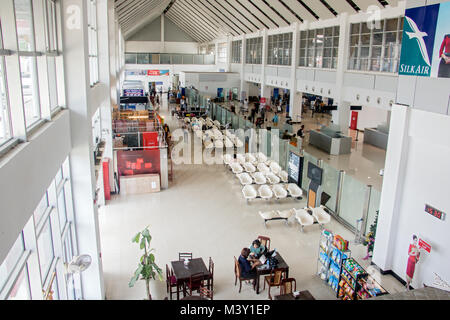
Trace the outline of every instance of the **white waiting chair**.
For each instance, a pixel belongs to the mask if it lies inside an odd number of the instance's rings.
[[[291,183],[287,185],[287,191],[288,191],[290,196],[294,198],[299,198],[301,197],[303,193],[300,187],[298,187],[298,185]]]
[[[264,174],[269,174],[271,171],[269,167],[263,163],[259,163],[257,166],[257,169]]]
[[[276,184],[280,183],[280,178],[273,173],[271,172],[266,175],[266,177],[268,180],[270,184]]]
[[[214,120],[213,122],[216,127],[220,128],[221,126],[220,122],[218,120]]]
[[[200,130],[196,130],[195,133],[196,137],[203,140],[203,132]]]
[[[191,121],[189,117],[185,117],[184,120],[185,123],[190,123],[190,121]]]
[[[245,155],[246,159],[246,161],[250,163],[255,164],[257,163],[257,158],[256,160],[255,156],[250,153],[246,153]]]
[[[273,192],[269,186],[267,185],[261,185],[258,190],[259,196],[263,199],[268,200],[272,198],[273,196]]]
[[[223,163],[226,165],[230,165],[234,160],[233,156],[230,154],[224,154],[223,157]]]
[[[264,225],[266,226],[267,221],[279,218],[279,217],[278,213],[274,210],[270,210],[272,211],[266,211],[264,212],[260,211],[258,212],[261,217],[264,221]]]
[[[253,180],[249,174],[245,172],[241,173],[236,175],[238,178],[241,184],[245,186],[246,185],[251,185],[253,182]]]
[[[209,139],[207,140],[205,140],[204,143],[205,148],[208,149],[214,148],[214,143]]]
[[[279,184],[275,184],[272,188],[274,195],[277,200],[286,198],[288,194],[286,190],[283,186]]]
[[[236,154],[236,158],[239,164],[240,163],[242,165],[244,165],[246,163],[245,158],[246,157],[242,154],[238,154],[240,153]]]
[[[236,137],[234,141],[236,147],[239,148],[243,147],[244,145],[242,141],[238,138]]]
[[[247,201],[255,199],[257,196],[257,192],[255,188],[251,185],[245,185],[242,190],[244,197]]]
[[[331,216],[323,209],[326,208],[322,205],[319,207],[313,208],[309,208],[312,212],[312,214],[315,219],[319,224],[321,227],[322,229],[323,227],[323,226],[331,221]]]
[[[243,168],[242,167],[239,163],[234,162],[232,163],[231,163],[230,167],[233,173],[235,174],[239,174],[243,172]]]
[[[256,156],[256,157],[258,161],[258,162],[263,163],[265,163],[267,160],[267,156],[261,152],[258,152]]]
[[[224,142],[225,147],[228,148],[233,148],[234,146],[233,142],[227,137],[225,137]]]
[[[286,171],[282,170],[278,175],[280,177],[281,181],[281,182],[286,183],[288,182],[288,173]]]
[[[267,180],[265,176],[262,172],[256,172],[252,174],[252,175],[254,179],[256,184],[262,185],[267,183]]]
[[[246,172],[251,173],[257,172],[256,171],[256,169],[252,163],[248,162],[245,162],[243,166]]]
[[[270,167],[271,171],[275,174],[279,174],[282,170],[282,168],[280,167],[278,163],[274,162],[273,161],[270,165]]]
[[[305,226],[309,226],[314,224],[314,217],[310,214],[304,209],[294,209],[296,214],[295,218],[300,225],[301,227],[302,232],[304,232],[304,228]]]
[[[214,143],[215,148],[223,148],[224,146],[223,141],[220,139],[216,139]]]

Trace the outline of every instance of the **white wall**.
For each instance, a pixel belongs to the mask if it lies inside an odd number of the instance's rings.
[[[150,41],[125,41],[125,52],[142,53],[159,53],[161,52],[187,54],[198,54],[198,42],[172,42]]]
[[[139,80],[143,81],[148,90],[148,82],[163,82],[163,91],[167,91],[167,87],[172,87],[172,78],[174,74],[179,74],[183,71],[208,72],[217,72],[216,65],[163,65],[159,64],[155,65],[149,64],[127,64],[125,67],[126,70],[169,70],[169,76],[126,76],[126,80]]]
[[[382,195],[380,206],[380,215],[374,253],[373,262],[385,270],[391,270],[404,279],[406,270],[408,248],[414,234],[432,244],[432,251],[429,255],[423,254],[419,263],[417,264],[412,286],[416,288],[421,287],[423,283],[431,284],[434,278],[434,272],[450,284],[450,249],[448,245],[450,238],[450,224],[448,215],[445,221],[440,220],[423,211],[426,203],[448,214],[450,213],[450,168],[449,164],[450,152],[450,117],[403,106],[396,106],[392,112],[391,126]],[[398,162],[401,167],[394,169],[389,167],[391,162]],[[396,130],[402,127],[406,130]]]
[[[2,187],[0,194],[0,261],[4,259],[40,201],[63,162],[69,154],[71,148],[69,111],[64,110],[54,120],[46,124],[26,143],[21,144],[3,158],[0,162],[0,179]]]
[[[180,72],[180,81],[186,87],[194,86],[200,93],[208,95],[212,97],[216,97],[218,88],[228,89],[235,88],[240,88],[240,78],[239,74],[235,73],[217,73],[217,77],[226,77],[226,81],[213,81],[215,80],[207,81],[200,81],[200,73],[190,73]],[[214,73],[206,74],[213,79],[214,77]]]
[[[362,106],[362,110],[356,112],[358,113],[357,130],[363,130],[366,128],[374,128],[383,123],[387,122],[388,110],[380,108],[366,106]],[[349,127],[352,120],[350,118]]]

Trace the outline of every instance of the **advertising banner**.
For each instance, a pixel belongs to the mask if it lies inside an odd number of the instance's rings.
[[[437,77],[450,78],[450,19],[448,18],[450,14],[450,2],[408,9],[405,12],[402,41],[402,45],[399,69],[399,75],[409,75],[429,77]]]
[[[144,96],[144,90],[142,89],[124,89],[123,92],[123,96],[129,97],[138,96]]]
[[[169,70],[147,70],[147,75],[150,76],[169,76]]]
[[[120,176],[124,176],[140,174],[145,174],[160,173],[160,153],[159,149],[155,149],[151,150],[141,150],[135,151],[117,150],[117,163],[118,171]]]

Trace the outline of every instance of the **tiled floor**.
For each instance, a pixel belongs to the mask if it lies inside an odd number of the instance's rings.
[[[234,285],[234,275],[233,256],[238,257],[242,248],[248,246],[259,235],[269,236],[272,241],[271,247],[276,248],[290,266],[290,276],[296,278],[298,290],[309,290],[316,299],[335,299],[332,290],[316,274],[320,230],[318,225],[308,226],[303,234],[294,220],[287,227],[284,222],[274,221],[265,228],[258,214],[259,210],[298,208],[304,207],[306,200],[265,201],[258,199],[248,205],[243,197],[238,179],[222,165],[182,165],[174,167],[174,180],[168,189],[159,193],[127,196],[121,195],[116,196],[99,210],[100,230],[106,295],[107,299],[143,299],[145,295],[145,284],[141,281],[133,288],[128,288],[128,282],[137,266],[140,253],[138,245],[131,242],[132,237],[148,225],[153,238],[152,247],[156,249],[156,261],[164,271],[165,265],[178,258],[178,252],[189,251],[196,257],[201,257],[206,261],[211,256],[215,263],[214,299],[267,299],[267,288],[258,295],[252,290],[251,286],[243,284],[242,292],[238,294],[238,287]],[[353,244],[354,235],[333,219],[327,228],[349,240],[352,254],[364,267],[368,267],[369,263],[361,259],[365,254],[365,246]],[[378,276],[381,284],[391,293],[403,291],[401,284],[391,276]],[[152,281],[151,290],[154,299],[163,299],[167,296],[165,282]],[[168,114],[165,119],[173,129],[175,124]],[[162,110],[167,110],[166,101]]]

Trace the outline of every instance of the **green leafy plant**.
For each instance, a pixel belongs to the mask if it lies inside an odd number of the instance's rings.
[[[362,245],[367,246],[367,256],[362,259],[366,260],[370,257],[372,257],[372,255],[374,247],[376,231],[379,211],[376,211],[376,215],[374,221],[369,228],[369,232],[366,236],[365,242],[364,240]]]
[[[155,257],[153,253],[154,249],[150,247],[150,243],[152,239],[147,226],[144,230],[138,233],[133,237],[132,242],[140,244],[140,249],[144,250],[144,254],[141,256],[139,264],[133,276],[130,280],[129,285],[130,288],[134,286],[136,282],[140,279],[145,280],[146,284],[146,291],[148,300],[153,300],[150,291],[150,279],[156,280],[156,276],[161,281],[163,281],[163,277],[162,270],[155,262]]]

